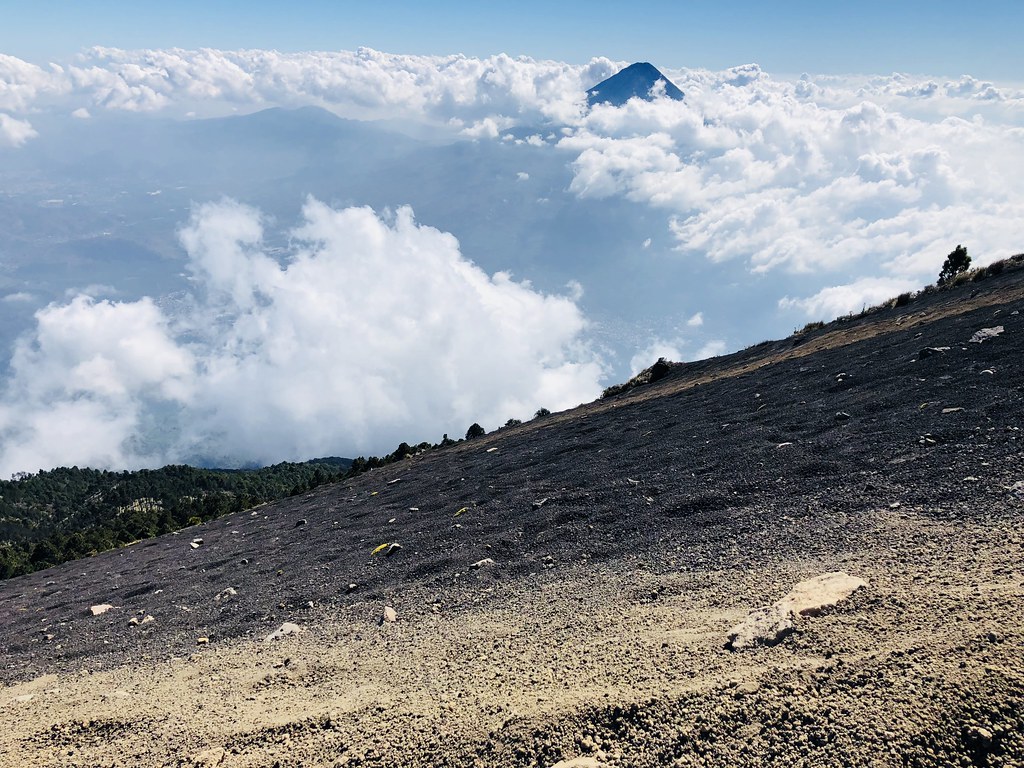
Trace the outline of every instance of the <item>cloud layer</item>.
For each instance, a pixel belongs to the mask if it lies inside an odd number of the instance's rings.
[[[803,76],[795,81],[775,79],[752,64],[717,72],[695,69],[665,70],[688,95],[685,101],[632,102],[623,108],[584,109],[584,91],[625,64],[597,57],[584,66],[499,55],[484,58],[399,55],[370,50],[284,54],[272,51],[123,50],[93,47],[68,64],[43,67],[0,55],[0,144],[23,147],[35,134],[30,115],[34,109],[62,109],[82,115],[105,110],[205,115],[281,106],[318,105],[350,118],[392,118],[432,125],[472,138],[493,140],[516,126],[548,125],[559,143],[575,170],[571,190],[583,197],[624,196],[662,210],[681,253],[719,261],[742,260],[753,273],[822,274],[818,289],[842,285],[854,304],[868,297],[854,295],[862,279],[927,282],[952,243],[967,242],[988,261],[1017,250],[1015,224],[1024,212],[1024,91],[965,76],[952,80],[894,74],[886,77]],[[817,306],[814,302],[789,302],[786,309]]]
[[[403,441],[438,440],[445,431],[457,436],[474,420],[492,428],[513,417],[526,418],[541,406],[559,410],[596,397],[602,366],[580,339],[586,322],[572,299],[541,294],[501,273],[489,276],[462,256],[454,236],[418,224],[408,208],[380,216],[368,208],[333,209],[312,199],[304,207],[302,224],[290,233],[295,248],[283,265],[265,251],[260,213],[230,201],[199,206],[181,235],[196,289],[185,310],[170,318],[150,300],[115,302],[83,296],[39,311],[36,330],[19,342],[0,408],[0,475],[64,464],[127,467],[187,460],[231,464],[280,461],[343,452],[385,453]]]

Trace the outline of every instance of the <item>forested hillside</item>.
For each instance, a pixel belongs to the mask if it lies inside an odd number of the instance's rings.
[[[9,481],[0,481],[0,577],[7,578],[120,546],[291,495],[301,493],[338,478],[352,466],[348,459],[328,458],[299,463],[282,463],[269,467],[250,470],[212,470],[180,465],[132,472],[117,472],[71,467],[18,476]]]

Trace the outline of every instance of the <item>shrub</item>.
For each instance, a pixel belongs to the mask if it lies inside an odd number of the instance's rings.
[[[822,321],[813,321],[808,323],[801,329],[796,333],[803,334],[816,330],[818,330],[825,327],[825,323]]]
[[[486,434],[486,430],[477,423],[473,423],[468,429],[466,435],[467,440],[478,438]]]
[[[521,425],[522,421],[514,418],[510,418],[504,425],[506,427],[512,427]]]
[[[895,300],[894,305],[896,307],[902,307],[908,305],[911,301],[913,297],[912,292],[905,292],[898,295]]]
[[[959,244],[947,257],[943,265],[938,278],[938,284],[943,285],[965,272],[970,268],[971,260],[966,248]]]
[[[546,408],[540,408],[534,413],[534,418],[540,418],[548,416],[552,413]]]

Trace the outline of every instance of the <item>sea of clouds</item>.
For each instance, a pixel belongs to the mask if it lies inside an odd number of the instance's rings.
[[[1021,251],[1019,222],[1024,220],[1024,90],[1012,84],[903,75],[775,77],[752,64],[721,71],[662,68],[687,98],[585,108],[584,91],[626,64],[597,57],[584,66],[513,57],[407,56],[370,51],[288,54],[269,51],[115,50],[96,48],[67,63],[40,66],[0,54],[0,145],[21,152],[39,136],[42,115],[88,120],[110,110],[153,113],[188,119],[251,112],[273,106],[320,106],[346,118],[398,121],[456,139],[543,144],[572,169],[570,192],[580,198],[624,198],[660,212],[679,259],[741,264],[749,300],[767,302],[796,324],[855,311],[934,280],[945,254],[963,241],[980,265]],[[155,300],[114,301],[83,294],[39,310],[35,329],[19,340],[0,399],[0,473],[66,464],[125,467],[185,459],[232,463],[392,450],[401,440],[436,439],[476,421],[490,428],[543,407],[564,408],[597,396],[607,367],[589,340],[577,290],[548,296],[502,273],[487,274],[462,253],[455,238],[416,220],[411,210],[334,209],[311,198],[291,231],[287,258],[267,255],[261,212],[226,200],[199,203],[179,232],[193,286],[183,310],[169,315]],[[674,333],[652,335],[633,358],[634,371],[660,355],[682,359],[689,333],[705,323],[699,312]],[[723,353],[728,343],[712,337],[689,357]],[[815,286],[799,294],[787,285]]]

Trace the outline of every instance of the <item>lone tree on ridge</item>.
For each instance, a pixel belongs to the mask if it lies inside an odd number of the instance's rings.
[[[968,254],[967,249],[959,244],[947,257],[943,265],[938,278],[938,284],[942,285],[951,281],[958,275],[968,270],[971,263],[971,258]]]

